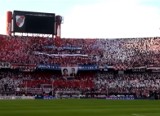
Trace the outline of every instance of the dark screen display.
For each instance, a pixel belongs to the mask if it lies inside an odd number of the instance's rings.
[[[47,17],[33,16],[26,16],[26,32],[33,33],[43,33],[50,34],[54,34],[54,17]]]
[[[14,24],[13,22],[13,32],[31,33],[48,34],[54,34],[55,20],[55,14],[53,13],[44,13],[34,12],[18,11],[14,11],[13,20]]]

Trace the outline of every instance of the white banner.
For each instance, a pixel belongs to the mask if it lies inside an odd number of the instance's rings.
[[[70,56],[75,57],[73,56],[82,57],[88,57],[88,55],[86,54],[51,54],[40,52],[35,51],[34,54],[39,55],[45,55],[51,57],[72,57]]]
[[[33,96],[0,96],[0,100],[10,100],[23,99],[35,99],[35,97]]]
[[[61,67],[61,72],[64,78],[73,77],[75,77],[78,71],[78,67]]]

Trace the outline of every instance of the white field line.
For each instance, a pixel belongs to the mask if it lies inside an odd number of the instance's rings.
[[[144,115],[138,114],[134,113],[136,114],[132,114],[132,116],[146,116]]]

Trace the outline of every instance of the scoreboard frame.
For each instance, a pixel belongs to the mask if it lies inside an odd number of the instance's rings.
[[[13,10],[13,31],[12,31],[13,33],[17,32],[21,33],[25,33],[42,34],[50,34],[55,35],[56,33],[56,18],[55,13],[51,13],[37,12],[23,11],[19,11],[15,10],[14,12]],[[38,27],[32,27],[32,23],[31,21],[33,21],[34,25],[33,23],[34,26],[37,25]],[[31,20],[33,19],[31,18],[35,18],[36,19]],[[38,26],[41,25],[42,25],[43,22],[43,26]],[[34,30],[34,28],[36,29],[38,30]],[[35,21],[36,20],[38,21]],[[28,25],[29,24],[31,25]]]

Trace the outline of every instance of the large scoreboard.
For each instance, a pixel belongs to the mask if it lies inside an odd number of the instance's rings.
[[[31,33],[46,34],[54,34],[52,35],[56,34],[56,26],[55,21],[56,23],[56,17],[54,13],[48,13],[36,12],[20,11],[14,11],[13,14],[13,32],[27,33]]]

